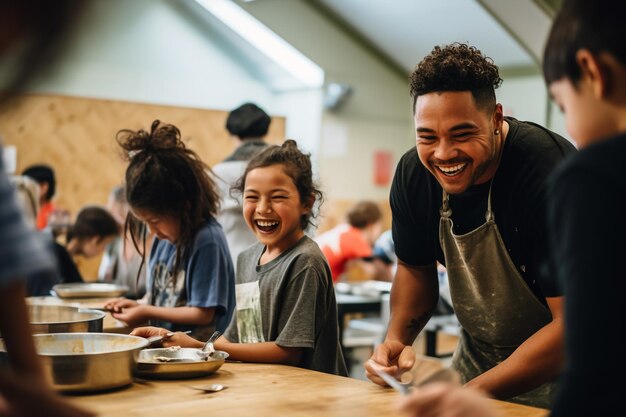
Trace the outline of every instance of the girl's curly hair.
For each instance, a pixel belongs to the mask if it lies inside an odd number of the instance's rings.
[[[186,255],[186,250],[191,247],[198,227],[203,223],[216,216],[219,209],[220,197],[216,184],[209,174],[210,169],[193,150],[187,148],[181,139],[180,131],[176,126],[155,120],[152,124],[149,132],[142,129],[136,131],[124,129],[118,132],[116,137],[117,141],[129,163],[125,176],[126,200],[131,208],[146,210],[156,214],[172,216],[180,220],[180,235],[176,244],[177,253],[173,272],[175,273]],[[145,247],[145,235],[135,236],[137,220],[129,213],[126,223],[126,231],[130,233],[133,242],[137,248],[137,238],[142,239]],[[145,251],[140,251],[144,257]]]
[[[434,92],[455,91],[470,91],[479,108],[492,109],[495,104],[495,89],[501,85],[502,81],[499,75],[498,67],[494,64],[492,59],[485,56],[475,47],[460,43],[454,43],[442,47],[436,46],[416,67],[409,77],[410,83],[410,93],[413,100],[413,111],[415,111],[415,104],[418,96]]]

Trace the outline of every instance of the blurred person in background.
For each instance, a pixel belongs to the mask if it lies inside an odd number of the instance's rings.
[[[56,191],[56,182],[54,170],[51,166],[44,164],[39,164],[30,166],[23,170],[22,175],[31,178],[37,182],[40,188],[39,193],[39,208],[36,225],[39,230],[45,229],[48,224],[49,219],[52,213],[56,210],[56,206],[52,201]]]
[[[248,162],[254,155],[268,146],[264,139],[268,132],[271,121],[270,116],[262,109],[254,103],[245,103],[234,109],[229,113],[226,123],[226,128],[237,143],[237,147],[234,152],[223,161],[212,168],[220,194],[220,209],[217,218],[225,233],[233,263],[236,269],[238,255],[245,249],[254,244],[256,240],[253,234],[247,226],[242,213],[242,205],[241,198],[231,195],[231,188],[242,175]]]
[[[334,283],[343,279],[350,280],[387,279],[386,275],[380,276],[373,259],[373,247],[374,243],[382,231],[382,213],[377,203],[370,201],[360,201],[352,206],[346,216],[347,223],[342,223],[327,231],[316,236],[314,240],[318,243],[330,266]]]
[[[29,228],[15,200],[15,195],[5,172],[3,160],[0,156],[0,330],[8,357],[8,366],[0,366],[0,416],[31,416],[44,415],[52,417],[89,416],[94,415],[72,405],[54,393],[46,381],[33,342],[25,300],[25,279],[35,272],[53,272],[54,263],[34,231]],[[0,83],[0,115],[9,104],[14,93],[21,90],[44,68],[50,68],[54,59],[61,51],[64,37],[87,1],[58,0],[54,2],[43,0],[24,0],[20,1],[0,1],[0,68],[11,62],[15,69],[5,81]]]
[[[102,254],[107,246],[115,239],[119,237],[121,228],[113,216],[105,208],[97,206],[85,206],[80,210],[74,223],[68,230],[65,238],[66,242],[65,247],[58,245],[55,246],[56,250],[57,259],[61,273],[63,283],[80,282],[84,281],[75,263],[74,259],[79,256],[89,259],[96,257]]]
[[[138,241],[146,243],[146,247],[137,249],[132,240],[130,233],[124,232],[107,245],[101,261],[98,273],[98,281],[103,282],[109,282],[129,287],[129,292],[124,296],[131,299],[140,299],[146,294],[146,268],[142,268],[143,257],[141,255],[140,250],[148,255],[150,251],[151,237],[142,238]],[[111,191],[106,207],[123,230],[129,210],[123,185],[117,186]],[[140,236],[148,231],[143,224],[139,224],[134,232],[136,236]]]

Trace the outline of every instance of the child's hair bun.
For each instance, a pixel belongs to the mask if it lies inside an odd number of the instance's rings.
[[[119,144],[127,153],[127,159],[131,159],[140,152],[146,151],[149,152],[156,152],[176,148],[186,148],[180,137],[180,131],[176,126],[169,124],[161,123],[160,120],[154,120],[151,126],[150,133],[142,129],[135,131],[125,129],[118,132],[116,138]]]

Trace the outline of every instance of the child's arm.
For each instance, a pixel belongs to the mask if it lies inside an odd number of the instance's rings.
[[[275,363],[295,366],[299,363],[303,350],[302,348],[280,346],[273,342],[249,343],[234,343],[230,342],[222,335],[214,344],[215,349],[225,351],[229,353],[229,359],[247,362],[270,363]]]
[[[145,323],[149,320],[154,320],[165,321],[173,323],[191,325],[204,325],[212,322],[215,314],[215,308],[207,308],[190,306],[172,307],[160,307],[149,305],[136,304],[135,306],[123,309],[120,313],[112,313],[113,317],[126,323],[132,327]]]

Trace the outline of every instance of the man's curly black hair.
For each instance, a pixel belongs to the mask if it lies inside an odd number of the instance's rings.
[[[415,111],[415,105],[418,96],[434,92],[457,91],[470,91],[478,107],[489,111],[496,105],[495,90],[503,82],[499,75],[498,67],[494,64],[492,59],[485,56],[475,47],[460,43],[454,43],[446,46],[436,46],[416,67],[410,76],[410,92],[413,99],[413,111]]]

